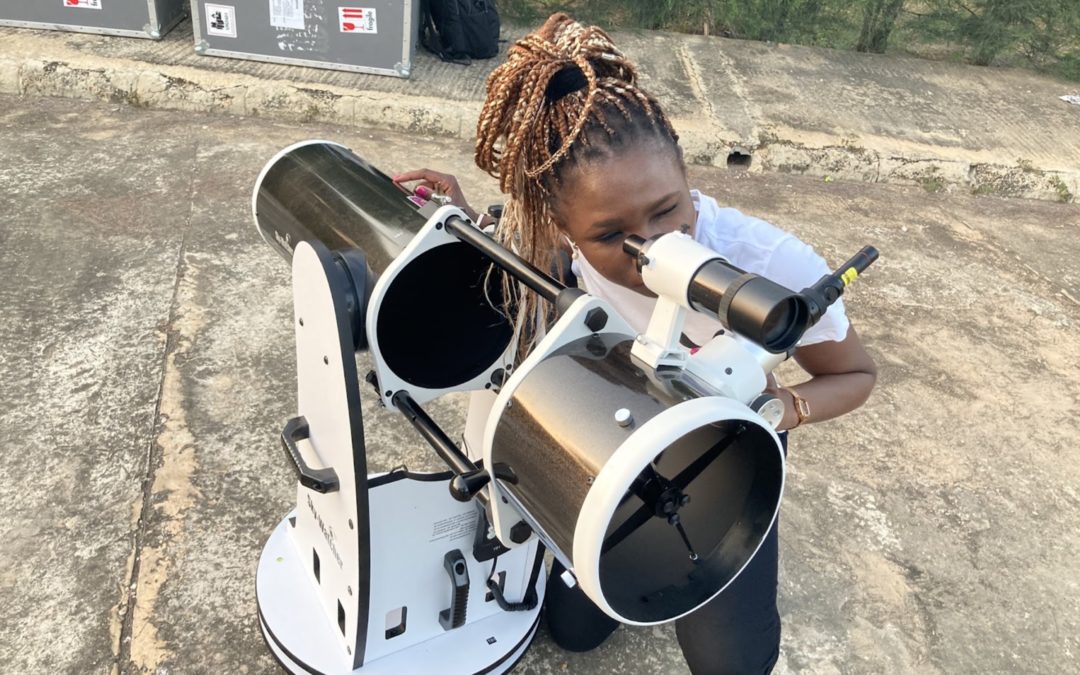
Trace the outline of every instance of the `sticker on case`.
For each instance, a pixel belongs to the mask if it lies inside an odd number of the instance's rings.
[[[377,34],[376,10],[372,8],[346,7],[339,7],[339,24],[341,33],[352,33]]]
[[[304,4],[303,0],[269,0],[270,12],[270,22],[273,27],[290,29],[305,30]]]
[[[232,6],[221,5],[206,3],[205,5],[206,25],[206,29],[207,35],[214,36],[236,38],[237,34],[235,15],[235,8]]]
[[[63,6],[75,8],[76,7],[87,8],[101,10],[102,8],[102,0],[62,0]]]

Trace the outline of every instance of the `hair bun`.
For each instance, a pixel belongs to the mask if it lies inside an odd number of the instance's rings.
[[[506,61],[491,72],[486,81],[487,94],[477,125],[476,162],[479,167],[500,180],[500,188],[505,192],[520,192],[525,182],[533,182],[566,156],[590,118],[609,131],[605,110],[626,118],[634,110],[641,110],[650,127],[653,123],[655,102],[638,88],[636,69],[602,28],[580,24],[561,12],[549,17],[540,28],[516,41],[509,49]]]
[[[558,60],[568,61],[578,64],[587,63],[598,78],[611,78],[632,85],[636,84],[636,72],[606,32],[597,26],[585,26],[562,12],[550,17],[537,33],[549,42],[552,48],[550,54]]]
[[[549,102],[554,103],[569,94],[587,88],[588,80],[578,64],[569,64],[553,74],[547,84],[545,91],[545,97]]]

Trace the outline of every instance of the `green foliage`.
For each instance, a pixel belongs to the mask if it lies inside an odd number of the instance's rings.
[[[941,42],[958,45],[973,64],[982,65],[997,63],[1017,65],[1018,57],[1037,69],[1051,72],[1073,79],[1080,79],[1080,0],[926,0],[920,4],[925,11],[914,10],[911,26],[915,35],[925,42]]]
[[[864,0],[862,26],[855,49],[864,52],[884,53],[896,22],[905,3],[905,0]]]
[[[1070,79],[1080,80],[1080,0],[500,0],[500,10],[509,20],[534,25],[555,11],[565,11],[580,20],[612,29],[656,29],[884,53],[892,42],[905,45],[915,40],[940,56],[942,48],[955,55],[976,64],[1024,65]]]
[[[512,19],[534,22],[556,11],[565,11],[578,19],[609,28],[624,28],[657,29],[758,40],[829,46],[834,46],[839,40],[845,47],[853,45],[858,32],[852,3],[835,0],[503,0],[499,10]],[[857,5],[868,0],[857,0]]]
[[[1067,203],[1073,200],[1073,195],[1068,188],[1067,184],[1057,175],[1051,177],[1050,181],[1057,195],[1057,200],[1063,203]]]

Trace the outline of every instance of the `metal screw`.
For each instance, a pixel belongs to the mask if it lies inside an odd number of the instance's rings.
[[[614,418],[617,424],[621,427],[627,427],[633,424],[634,420],[630,411],[626,408],[619,408],[614,414]]]

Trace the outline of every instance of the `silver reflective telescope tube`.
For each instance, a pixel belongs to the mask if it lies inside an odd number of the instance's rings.
[[[252,199],[255,224],[266,243],[287,261],[291,260],[294,248],[301,241],[319,240],[332,251],[362,249],[372,271],[377,275],[408,245],[423,226],[429,215],[422,203],[378,169],[339,144],[323,141],[306,141],[284,149],[267,163],[256,183]]]
[[[357,350],[379,343],[377,358],[383,374],[390,370],[403,384],[443,393],[480,377],[501,360],[512,339],[512,328],[501,310],[501,285],[497,276],[489,274],[492,262],[471,245],[458,241],[413,252],[408,265],[393,265],[415,240],[439,205],[419,199],[384,173],[342,145],[319,140],[298,143],[279,152],[263,169],[254,188],[252,203],[255,225],[268,245],[289,262],[299,242],[318,242],[330,250],[357,286],[353,332]],[[380,285],[376,282],[392,265],[394,273]],[[376,305],[369,311],[368,302],[374,292]],[[476,228],[468,227],[469,232],[486,239]],[[382,397],[388,405],[395,390]]]
[[[631,360],[631,335],[605,334],[569,336],[541,359],[524,362],[520,376],[507,384],[492,413],[486,459],[492,467],[512,467],[515,479],[499,481],[498,491],[511,498],[557,556],[569,565],[582,588],[605,613],[625,623],[647,625],[673,620],[705,604],[737,577],[759,548],[776,518],[784,482],[784,459],[774,431],[747,407],[727,398],[698,396],[678,372],[657,380]]]

